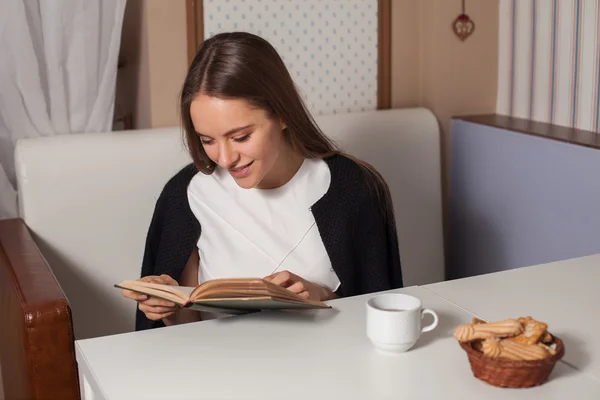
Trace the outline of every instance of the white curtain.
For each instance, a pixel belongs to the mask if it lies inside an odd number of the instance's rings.
[[[17,200],[14,163],[14,145],[19,138],[62,134],[111,131],[113,117],[117,67],[121,36],[121,30],[126,0],[0,0],[0,219],[17,216]]]

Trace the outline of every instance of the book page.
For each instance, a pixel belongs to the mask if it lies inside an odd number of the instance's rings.
[[[284,288],[259,278],[224,278],[206,281],[195,289],[190,295],[190,300],[206,299],[211,298],[254,297],[267,296],[306,304],[306,300]]]
[[[177,290],[187,295],[188,296],[194,291],[195,287],[181,286],[174,286],[178,289]],[[160,286],[164,286],[166,285],[162,285]]]
[[[308,309],[331,308],[331,306],[321,302],[315,301],[309,301],[302,303],[264,296],[260,297],[234,298],[217,298],[196,300],[193,307],[201,307],[199,306],[220,308],[225,310],[229,309],[231,313],[235,312],[239,312],[243,310],[252,311],[287,309]]]
[[[156,297],[182,305],[186,304],[189,300],[189,295],[193,290],[194,288],[183,287],[168,285],[150,283],[131,280],[127,280],[115,285],[115,287],[134,291],[138,293]]]

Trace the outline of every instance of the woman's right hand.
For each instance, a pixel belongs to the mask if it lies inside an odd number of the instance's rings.
[[[122,289],[122,295],[127,298],[134,300],[138,302],[138,307],[146,316],[149,320],[159,320],[170,317],[176,313],[179,309],[177,305],[171,302],[157,298],[140,294],[126,289]],[[158,276],[148,276],[138,279],[138,281],[178,286],[178,283],[171,277],[165,274]]]

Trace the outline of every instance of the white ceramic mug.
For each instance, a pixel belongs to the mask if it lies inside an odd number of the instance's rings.
[[[397,293],[389,293],[375,296],[369,299],[366,304],[367,311],[366,320],[366,328],[368,337],[377,349],[392,352],[405,352],[414,346],[422,333],[433,330],[438,325],[438,317],[434,310],[423,308],[421,301],[417,298],[409,295]],[[431,314],[435,320],[430,325],[423,327],[421,321],[425,314]]]

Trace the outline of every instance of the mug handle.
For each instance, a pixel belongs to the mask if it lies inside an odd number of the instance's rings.
[[[434,311],[430,309],[426,308],[421,310],[421,320],[424,316],[424,314],[429,314],[433,316],[434,320],[431,324],[421,329],[421,333],[430,331],[434,329],[438,324],[438,317],[435,311]]]

